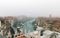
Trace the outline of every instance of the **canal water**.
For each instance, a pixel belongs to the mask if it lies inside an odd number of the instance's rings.
[[[34,25],[32,24],[35,20],[36,19],[31,19],[33,20],[30,20],[24,23],[23,28],[24,31],[25,29],[27,33],[28,32],[30,31],[30,32],[34,31],[34,27],[33,29]]]
[[[32,24],[35,20],[36,19],[32,19],[26,22],[21,26],[24,28],[21,28],[22,30],[27,32],[30,31],[30,32],[34,31],[34,27],[33,29],[34,25]],[[12,27],[14,30],[15,32],[17,29],[16,27],[15,29],[12,25]],[[19,26],[19,25],[18,24],[18,26]]]
[[[4,38],[1,34],[0,37],[0,38]]]
[[[8,37],[4,36],[0,35],[0,38],[6,38]]]

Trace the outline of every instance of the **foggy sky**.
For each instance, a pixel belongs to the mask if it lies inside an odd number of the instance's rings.
[[[60,17],[60,0],[0,0],[0,16],[17,16],[22,15],[31,16],[35,16],[33,17],[38,16],[49,16],[49,14],[50,14],[55,17]]]

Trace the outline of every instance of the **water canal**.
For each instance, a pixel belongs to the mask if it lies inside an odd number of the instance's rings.
[[[34,25],[32,24],[35,20],[36,19],[31,19],[33,20],[30,20],[24,23],[23,28],[24,31],[25,29],[28,33],[29,30],[30,32],[34,31],[34,27],[33,29]]]

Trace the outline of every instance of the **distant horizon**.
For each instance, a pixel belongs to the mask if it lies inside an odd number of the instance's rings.
[[[21,15],[15,16],[17,15],[11,17],[15,17],[24,16],[29,17],[50,17],[50,16],[31,16]],[[60,17],[56,16],[51,16],[52,17],[51,18],[55,17],[58,18],[56,17],[60,18]],[[0,16],[1,17],[9,17],[7,16]],[[10,16],[11,16],[11,15],[10,14]]]

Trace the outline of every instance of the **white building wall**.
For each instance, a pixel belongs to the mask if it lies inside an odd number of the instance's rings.
[[[0,22],[0,29],[1,27],[1,20]]]

